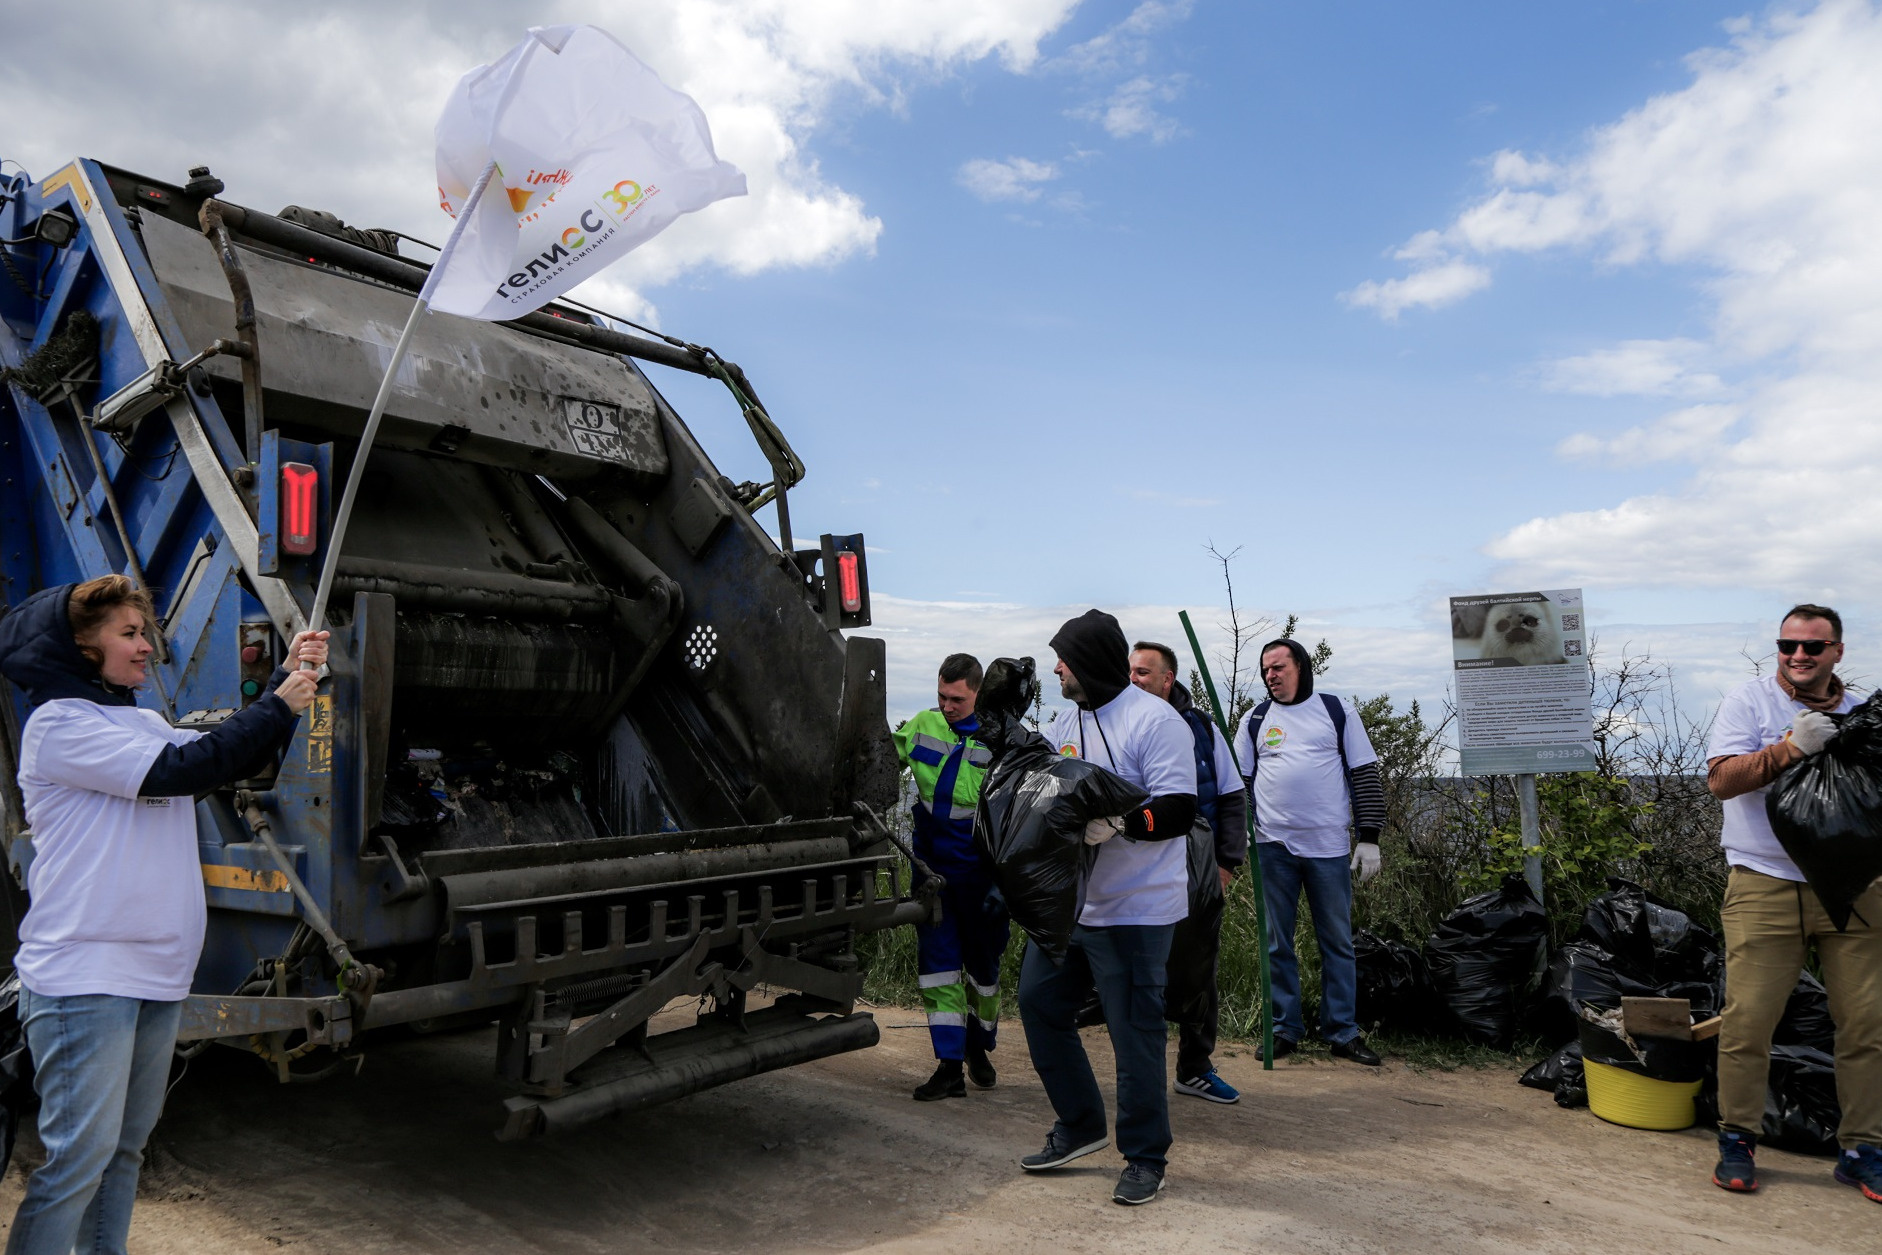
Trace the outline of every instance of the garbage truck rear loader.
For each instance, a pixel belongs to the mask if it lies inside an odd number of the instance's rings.
[[[707,348],[624,333],[566,304],[505,324],[430,316],[399,373],[344,542],[330,611],[332,675],[274,772],[203,797],[195,806],[210,929],[181,1038],[252,1049],[286,1081],[342,1066],[373,1028],[497,1021],[496,1070],[514,1086],[501,1134],[521,1138],[877,1041],[875,1022],[860,1012],[857,936],[926,918],[933,901],[897,892],[884,813],[895,799],[896,767],[886,731],[882,642],[841,631],[869,624],[866,555],[860,534],[794,545],[787,496],[804,471],[741,371]],[[7,607],[46,587],[120,571],[154,592],[160,640],[143,702],[181,726],[208,728],[254,698],[311,605],[339,487],[425,266],[400,254],[398,237],[302,209],[271,216],[227,202],[205,169],[180,186],[81,160],[36,183],[19,174],[0,182],[0,592]],[[717,378],[732,391],[772,470],[769,483],[732,483],[642,373],[643,361]],[[12,772],[26,707],[11,690],[0,703],[0,773],[6,804],[8,944],[26,905],[20,885],[32,850]],[[649,1035],[649,1017],[681,997],[702,1008],[691,1026]],[[778,541],[752,515],[774,504]]]

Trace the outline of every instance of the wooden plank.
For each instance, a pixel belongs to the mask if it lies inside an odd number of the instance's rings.
[[[1689,999],[1624,997],[1622,1001],[1623,1024],[1628,1035],[1635,1037],[1649,1037],[1691,1040],[1691,1009]]]
[[[1693,1041],[1701,1041],[1715,1037],[1719,1034],[1722,1022],[1722,1017],[1716,1015],[1692,1026],[1691,1032]]]

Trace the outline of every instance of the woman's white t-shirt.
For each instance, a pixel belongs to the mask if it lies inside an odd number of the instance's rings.
[[[1194,739],[1188,724],[1168,701],[1127,685],[1117,697],[1093,713],[1074,707],[1058,714],[1046,735],[1063,756],[1083,758],[1109,770],[1152,796],[1197,793]],[[1099,846],[1078,923],[1088,926],[1159,925],[1176,923],[1188,916],[1187,840],[1138,841],[1119,834]]]
[[[1785,694],[1774,676],[1766,676],[1743,684],[1723,698],[1715,715],[1707,755],[1708,759],[1754,753],[1785,738],[1796,716],[1811,708]],[[1784,851],[1771,826],[1766,809],[1767,786],[1723,801],[1722,843],[1729,865],[1740,866],[1780,879],[1800,882],[1806,879]],[[1847,711],[1857,703],[1847,692],[1836,713]]]
[[[35,852],[27,874],[31,906],[22,924],[15,965],[25,986],[44,997],[101,994],[173,1002],[187,998],[204,940],[206,910],[192,798],[139,798],[138,789],[164,747],[192,742],[201,734],[174,729],[156,712],[134,707],[109,707],[78,699],[55,699],[34,710],[24,729],[18,775]]]

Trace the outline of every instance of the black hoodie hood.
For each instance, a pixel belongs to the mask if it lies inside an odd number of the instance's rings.
[[[130,691],[108,684],[79,650],[69,619],[68,604],[75,585],[67,584],[34,593],[0,620],[0,673],[19,687],[35,708],[55,699],[78,699],[109,706],[135,706],[135,699]]]
[[[1296,660],[1300,675],[1300,681],[1294,701],[1280,704],[1295,705],[1305,701],[1313,695],[1313,667],[1310,655],[1298,641],[1286,637],[1267,642],[1257,656],[1259,666],[1259,659],[1265,657],[1266,653],[1277,647],[1286,647]],[[1280,701],[1269,691],[1266,696],[1276,701]]]
[[[1129,649],[1127,640],[1117,620],[1107,613],[1093,609],[1064,623],[1049,643],[1059,658],[1068,666],[1086,694],[1086,700],[1078,704],[1084,709],[1097,710],[1113,700],[1129,685]]]

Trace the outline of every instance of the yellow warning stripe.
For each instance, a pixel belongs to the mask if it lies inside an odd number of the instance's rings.
[[[40,184],[39,193],[42,199],[47,198],[58,189],[69,186],[72,190],[82,213],[89,214],[92,209],[92,198],[89,186],[76,163],[72,163],[49,176]]]
[[[278,870],[256,870],[243,867],[215,864],[202,864],[202,875],[206,887],[274,893],[291,891],[286,875]]]

